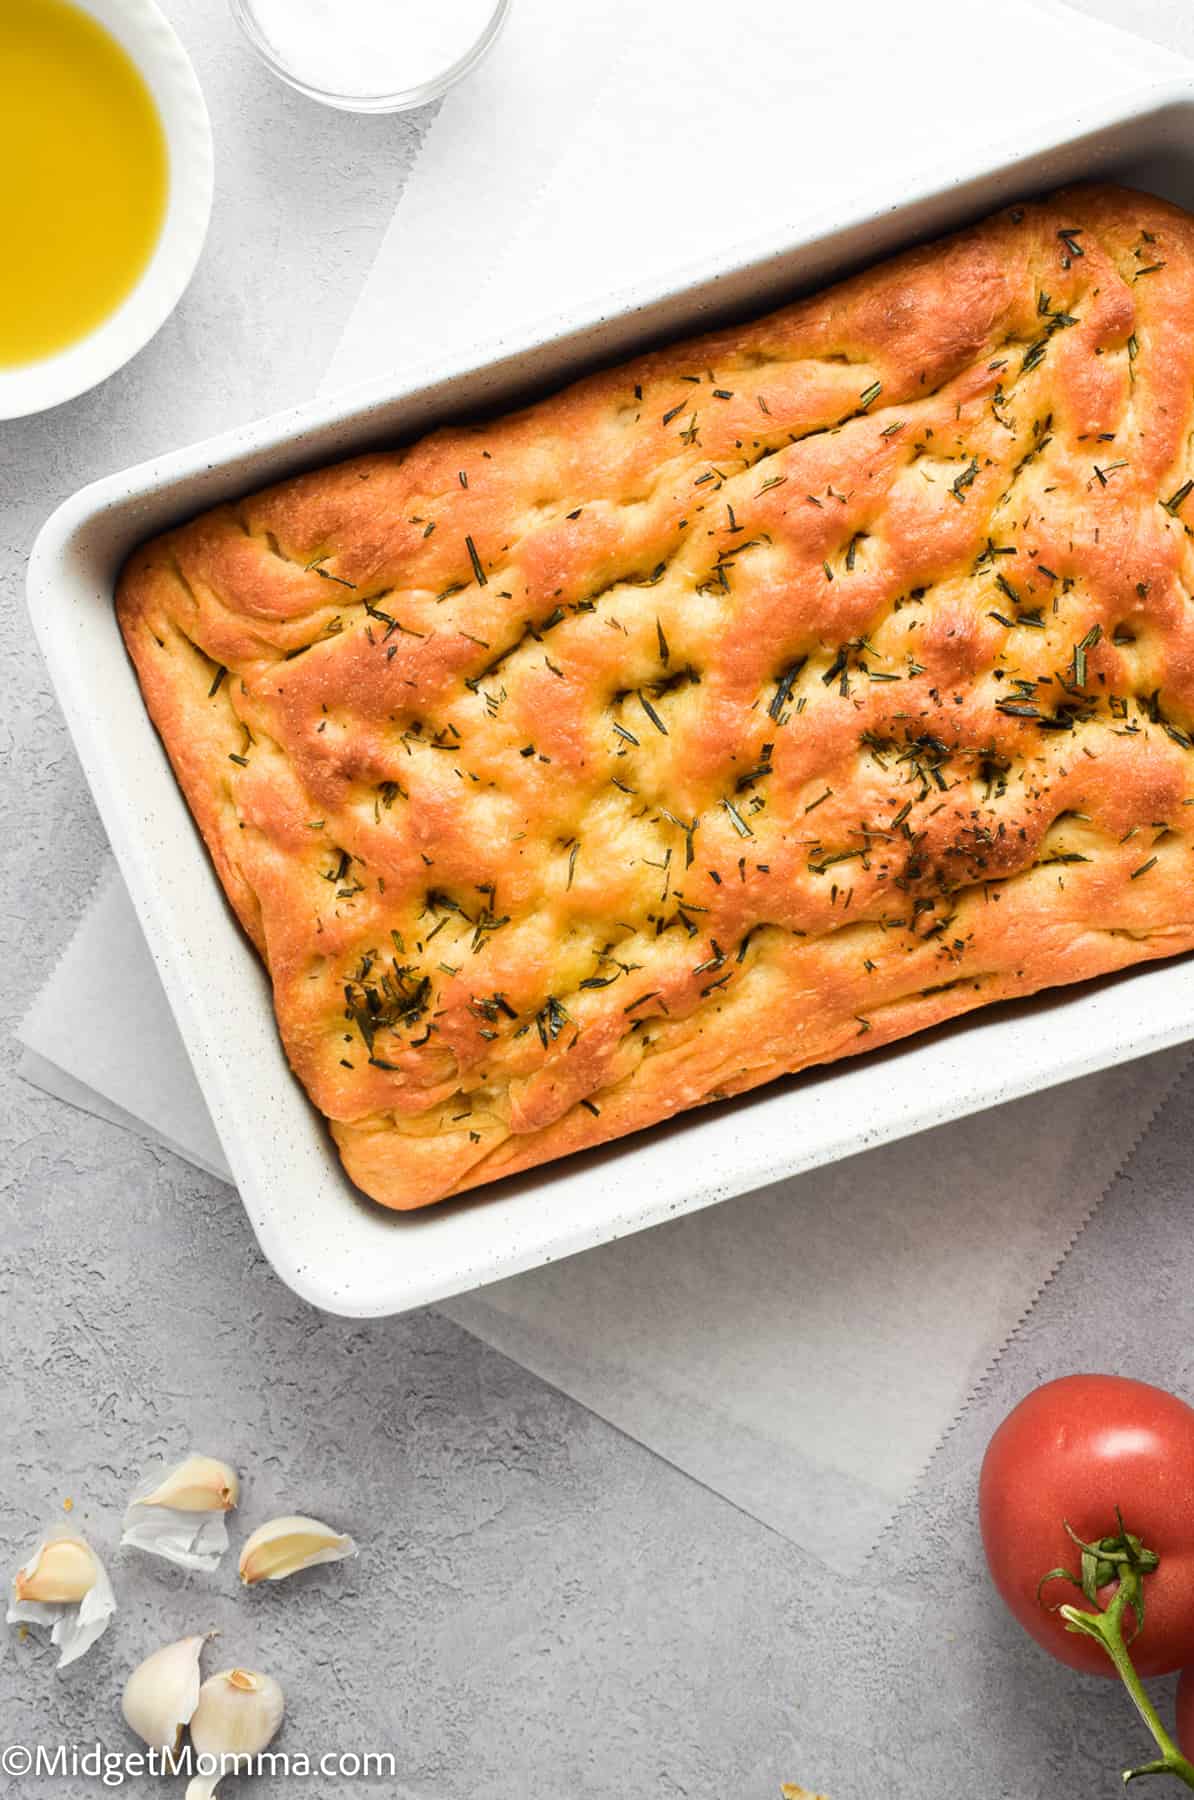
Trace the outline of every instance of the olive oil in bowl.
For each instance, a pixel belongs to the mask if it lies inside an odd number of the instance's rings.
[[[170,173],[165,133],[149,89],[130,57],[99,22],[69,0],[0,0],[0,233],[7,248],[7,269],[0,287],[0,370],[48,358],[88,335],[121,305],[149,263],[165,218]]]

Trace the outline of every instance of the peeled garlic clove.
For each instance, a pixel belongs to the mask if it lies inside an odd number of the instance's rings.
[[[200,1455],[191,1455],[169,1468],[143,1480],[134,1491],[125,1515],[122,1545],[141,1549],[180,1566],[210,1572],[216,1568],[229,1543],[224,1514],[238,1503],[240,1482],[235,1471],[226,1463]]]
[[[201,1686],[197,1706],[190,1720],[190,1740],[201,1764],[215,1767],[203,1767],[187,1786],[186,1800],[211,1800],[223,1771],[220,1758],[256,1757],[269,1745],[281,1725],[285,1705],[283,1691],[272,1677],[235,1667],[212,1676]]]
[[[239,1503],[239,1479],[236,1471],[224,1462],[201,1455],[191,1455],[170,1469],[143,1493],[139,1488],[130,1504],[162,1507],[184,1512],[227,1512]]]
[[[164,1751],[177,1752],[184,1727],[189,1723],[197,1707],[200,1693],[200,1655],[208,1635],[190,1637],[162,1647],[146,1658],[128,1677],[122,1695],[122,1711],[127,1724],[149,1747]]]
[[[50,1627],[52,1643],[61,1650],[57,1667],[63,1669],[83,1655],[103,1634],[116,1610],[115,1597],[104,1565],[85,1540],[77,1535],[59,1531],[43,1538],[14,1578],[6,1617],[8,1623],[32,1623]]]
[[[248,1586],[264,1580],[275,1581],[316,1565],[348,1559],[357,1555],[357,1547],[351,1537],[337,1532],[319,1520],[297,1515],[276,1518],[259,1527],[245,1542],[240,1555],[239,1570],[242,1581]]]
[[[16,1600],[61,1604],[79,1603],[94,1586],[97,1578],[97,1562],[88,1545],[80,1538],[62,1536],[40,1544],[29,1563],[17,1572],[13,1584],[13,1593]]]

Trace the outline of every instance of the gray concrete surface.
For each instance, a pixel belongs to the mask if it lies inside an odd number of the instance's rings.
[[[282,1679],[292,1702],[284,1743],[293,1751],[394,1750],[404,1791],[422,1800],[763,1799],[794,1778],[843,1800],[1083,1800],[1117,1791],[1114,1775],[1141,1742],[1125,1703],[1049,1665],[998,1611],[981,1573],[971,1513],[976,1462],[993,1423],[1040,1376],[1083,1366],[1115,1367],[1191,1391],[1194,1380],[1185,1302],[1194,1272],[1187,1211],[1191,1075],[854,1587],[831,1582],[812,1554],[792,1548],[434,1314],[363,1326],[317,1317],[280,1288],[260,1260],[235,1195],[120,1132],[38,1096],[15,1079],[9,1030],[76,919],[103,852],[102,836],[29,634],[19,594],[23,560],[39,520],[79,483],[138,457],[306,394],[317,380],[418,143],[423,120],[355,120],[321,112],[276,86],[244,54],[217,0],[168,0],[212,102],[219,157],[216,221],[199,276],[175,318],[133,366],[72,407],[0,431],[0,1162],[3,1355],[0,1569],[7,1570],[66,1496],[100,1548],[114,1546],[121,1501],[145,1458],[196,1443],[218,1447],[245,1468],[247,1521],[295,1506],[331,1515],[366,1546],[360,1561],[273,1591],[237,1596],[230,1567],[213,1581],[113,1557],[125,1608],[101,1647],[62,1680],[40,1639],[0,1638],[0,1739],[127,1745],[114,1707],[126,1668],[164,1638],[219,1625],[219,1660],[258,1661]],[[1086,8],[1194,53],[1194,21],[1174,0],[1085,0]],[[78,1800],[97,1786],[85,1778],[0,1781],[0,1791]],[[359,1783],[277,1780],[272,1793],[348,1793]]]

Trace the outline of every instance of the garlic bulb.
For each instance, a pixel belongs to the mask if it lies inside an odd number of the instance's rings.
[[[223,1758],[256,1757],[269,1745],[282,1723],[285,1701],[280,1685],[269,1676],[235,1667],[212,1676],[201,1687],[197,1706],[190,1720],[191,1743],[199,1759],[200,1771],[188,1784],[185,1800],[210,1800],[224,1772],[244,1774],[243,1764],[230,1760],[226,1768]]]
[[[190,1637],[162,1647],[146,1658],[128,1677],[122,1695],[122,1713],[130,1728],[150,1747],[165,1752],[177,1752],[183,1731],[196,1710],[200,1693],[200,1656],[208,1634]]]
[[[116,1609],[115,1597],[104,1564],[81,1536],[57,1530],[43,1538],[13,1580],[6,1622],[32,1623],[50,1627],[52,1643],[60,1650],[58,1669],[64,1669],[88,1651],[106,1629]]]
[[[214,1571],[229,1543],[224,1514],[238,1504],[239,1480],[235,1470],[222,1461],[200,1455],[189,1455],[178,1463],[143,1480],[134,1491],[125,1515],[122,1545],[138,1548],[185,1568]]]
[[[248,1586],[264,1580],[276,1581],[316,1565],[353,1558],[358,1549],[352,1538],[313,1518],[295,1515],[276,1518],[259,1527],[245,1542],[240,1555],[239,1570],[242,1581]]]

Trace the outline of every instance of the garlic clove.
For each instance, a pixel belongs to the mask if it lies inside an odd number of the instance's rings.
[[[97,1578],[97,1562],[88,1545],[81,1539],[64,1535],[41,1543],[28,1564],[17,1572],[12,1586],[16,1600],[61,1604],[79,1603],[94,1586]]]
[[[134,1491],[125,1515],[121,1546],[138,1548],[182,1567],[210,1572],[217,1567],[229,1543],[224,1514],[239,1502],[239,1478],[230,1465],[205,1456],[191,1455],[169,1468],[143,1480]]]
[[[145,1483],[135,1492],[131,1505],[157,1506],[184,1512],[225,1512],[236,1507],[239,1499],[239,1477],[229,1464],[194,1453],[172,1467],[143,1491]]]
[[[87,1652],[105,1631],[116,1610],[115,1596],[104,1564],[83,1538],[58,1530],[40,1541],[30,1558],[14,1578],[6,1617],[8,1623],[33,1623],[50,1628],[52,1644],[60,1650],[57,1668],[62,1670]]]
[[[191,1743],[201,1764],[215,1763],[215,1768],[203,1767],[187,1786],[186,1800],[211,1800],[223,1772],[221,1758],[256,1757],[271,1743],[283,1720],[285,1704],[281,1686],[268,1675],[235,1667],[212,1676],[201,1686],[197,1706],[190,1720]],[[243,1772],[235,1762],[229,1771]]]
[[[271,1519],[251,1534],[240,1552],[239,1571],[244,1585],[253,1585],[263,1580],[277,1581],[312,1566],[356,1557],[358,1550],[352,1538],[313,1518],[294,1515]]]
[[[156,1650],[133,1670],[125,1684],[121,1701],[123,1715],[130,1728],[150,1747],[163,1751],[177,1752],[183,1731],[196,1710],[200,1693],[200,1654],[210,1634],[186,1638]]]

